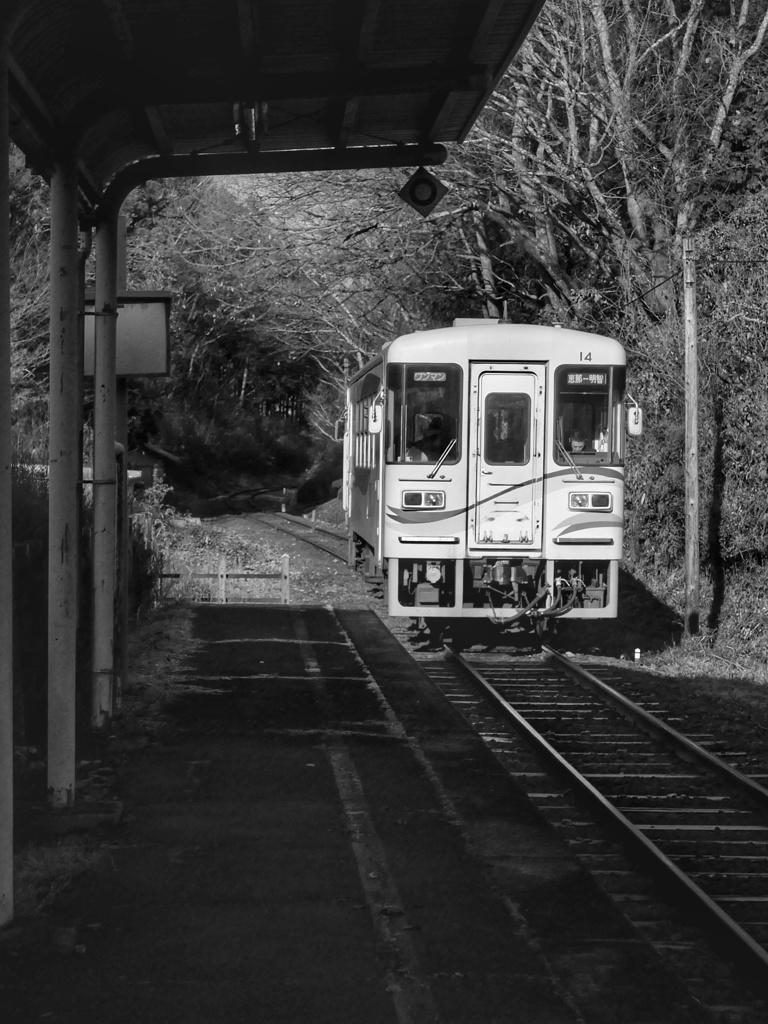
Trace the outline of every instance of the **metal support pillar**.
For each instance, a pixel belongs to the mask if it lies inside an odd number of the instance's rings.
[[[106,729],[114,711],[114,645],[116,522],[116,477],[115,464],[117,280],[117,208],[106,210],[96,230],[95,249],[96,257],[94,375],[93,584],[92,682],[91,695],[91,727],[100,731]]]
[[[50,258],[51,299],[50,306],[49,485],[48,654],[48,799],[54,809],[72,806],[75,796],[75,753],[77,610],[79,560],[79,479],[83,471],[79,459],[79,430],[81,416],[78,347],[79,332],[78,165],[75,151],[59,156],[51,177]]]
[[[119,709],[122,703],[122,695],[128,684],[128,627],[130,600],[130,526],[129,511],[127,401],[127,382],[124,378],[116,380],[116,448],[123,453],[117,463],[119,473],[117,478],[119,515],[117,524],[118,578],[116,638],[115,665],[116,680],[115,707]]]
[[[119,556],[118,563],[120,567],[118,595],[119,606],[118,637],[116,656],[116,709],[121,706],[123,690],[128,686],[128,627],[130,600],[130,536],[128,470],[128,379],[120,376],[116,381],[116,443],[123,448],[123,456],[119,463],[122,471],[118,480],[120,509],[118,541]],[[117,293],[127,292],[127,225],[125,216],[119,216],[117,223]]]

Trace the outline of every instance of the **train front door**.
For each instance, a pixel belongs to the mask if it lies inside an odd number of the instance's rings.
[[[497,365],[471,364],[471,380],[470,451],[474,460],[474,499],[469,502],[468,538],[475,552],[506,545],[529,550],[541,545],[543,482],[542,468],[544,413],[543,388],[544,368],[538,369],[527,364],[524,370],[499,370]]]

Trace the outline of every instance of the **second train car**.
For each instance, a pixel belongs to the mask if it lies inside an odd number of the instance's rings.
[[[624,453],[626,432],[640,432],[641,412],[625,395],[625,351],[615,339],[552,326],[517,325],[489,320],[457,320],[452,327],[420,332],[394,339],[352,379],[348,388],[345,435],[343,503],[349,519],[351,559],[369,575],[385,579],[389,614],[422,619],[435,630],[450,620],[489,618],[504,627],[519,623],[543,632],[554,617],[609,618],[617,615],[618,567],[622,552],[624,516]]]

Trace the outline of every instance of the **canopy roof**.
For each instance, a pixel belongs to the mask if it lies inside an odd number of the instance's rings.
[[[108,186],[121,193],[147,177],[439,163],[445,156],[441,143],[462,141],[532,24],[544,0],[137,0],[30,0],[10,44],[11,136],[37,170],[48,177],[58,147],[78,144],[85,205],[98,206]]]

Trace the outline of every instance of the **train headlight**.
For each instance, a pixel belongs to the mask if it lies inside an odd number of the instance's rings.
[[[569,495],[569,508],[573,510],[580,510],[591,509],[597,511],[612,511],[612,495],[609,493],[589,493],[571,492]]]
[[[445,507],[445,492],[441,491],[408,491],[402,493],[402,507],[405,509],[424,508],[435,509]]]

